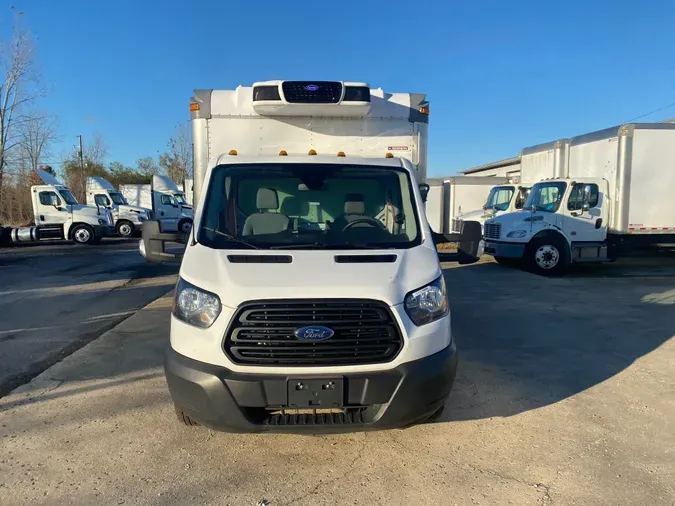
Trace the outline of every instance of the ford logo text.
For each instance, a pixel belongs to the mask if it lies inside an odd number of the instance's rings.
[[[318,90],[319,88],[319,86],[314,84],[309,84],[304,87],[306,91],[310,91],[313,92]]]
[[[296,337],[300,340],[307,341],[323,341],[329,339],[334,335],[334,331],[330,328],[322,326],[307,326],[296,329],[294,333]]]

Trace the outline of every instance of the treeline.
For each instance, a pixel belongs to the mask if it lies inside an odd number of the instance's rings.
[[[85,177],[102,176],[117,187],[122,184],[147,184],[155,174],[166,174],[179,184],[193,174],[190,134],[187,124],[178,125],[167,144],[167,149],[156,158],[146,157],[139,159],[132,168],[115,161],[110,161],[104,140],[99,133],[84,139],[81,154],[78,146],[68,153],[58,156],[53,153],[53,146],[61,139],[59,122],[57,116],[40,108],[47,89],[37,67],[35,58],[36,50],[29,33],[22,25],[22,13],[10,8],[10,14],[14,17],[10,34],[0,33],[0,225],[21,225],[29,223],[32,218],[32,208],[30,186],[42,183],[35,170],[41,168],[51,173],[68,186],[81,203],[85,203]]]

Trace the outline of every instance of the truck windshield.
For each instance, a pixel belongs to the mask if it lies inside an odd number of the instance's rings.
[[[551,182],[538,183],[533,186],[527,199],[524,206],[525,211],[533,208],[538,211],[549,212],[553,213],[557,211],[566,189],[567,183],[558,181],[549,181]]]
[[[484,209],[494,209],[498,211],[504,211],[508,209],[510,202],[515,190],[515,188],[511,186],[506,186],[502,187],[496,187],[492,188],[489,194]]]
[[[66,203],[66,204],[71,205],[76,205],[79,203],[68,189],[58,189],[59,193]]]
[[[248,248],[275,249],[313,248],[346,249],[409,248],[422,242],[410,177],[406,171],[389,167],[302,163],[294,164],[223,165],[214,168],[206,195],[204,213],[197,240],[206,246],[218,249]]]
[[[126,205],[127,203],[126,199],[124,197],[121,193],[117,192],[109,192],[110,197],[114,204],[119,205]]]
[[[175,200],[178,204],[185,205],[187,205],[188,204],[182,193],[174,193],[173,195]]]

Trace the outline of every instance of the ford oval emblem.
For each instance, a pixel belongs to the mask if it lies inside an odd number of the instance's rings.
[[[331,338],[334,334],[333,329],[323,326],[307,326],[296,329],[294,333],[296,337],[300,340],[307,341],[323,341]]]
[[[310,84],[305,86],[305,90],[313,92],[318,90],[319,88],[319,86],[314,84]]]

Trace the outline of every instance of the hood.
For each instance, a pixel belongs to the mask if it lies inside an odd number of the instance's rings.
[[[118,207],[120,211],[129,212],[135,212],[143,214],[150,212],[150,210],[146,208],[127,204],[123,204],[123,205],[116,206]]]
[[[224,306],[235,308],[245,301],[254,300],[296,298],[363,298],[383,301],[392,306],[402,303],[407,293],[424,286],[438,277],[441,273],[437,252],[425,244],[406,250],[270,250],[214,250],[198,244],[187,248],[180,269],[180,276],[196,286],[217,294]],[[292,263],[230,263],[228,255],[291,255]],[[380,263],[336,263],[334,257],[340,255],[358,256],[365,255],[393,255],[397,257],[394,262]]]
[[[99,207],[80,204],[70,205],[67,207],[72,210],[74,214],[76,213],[80,215],[104,217],[111,212],[104,207],[101,206]]]
[[[483,222],[494,215],[493,210],[488,210],[480,209],[460,214],[457,218],[464,221],[474,221]]]

